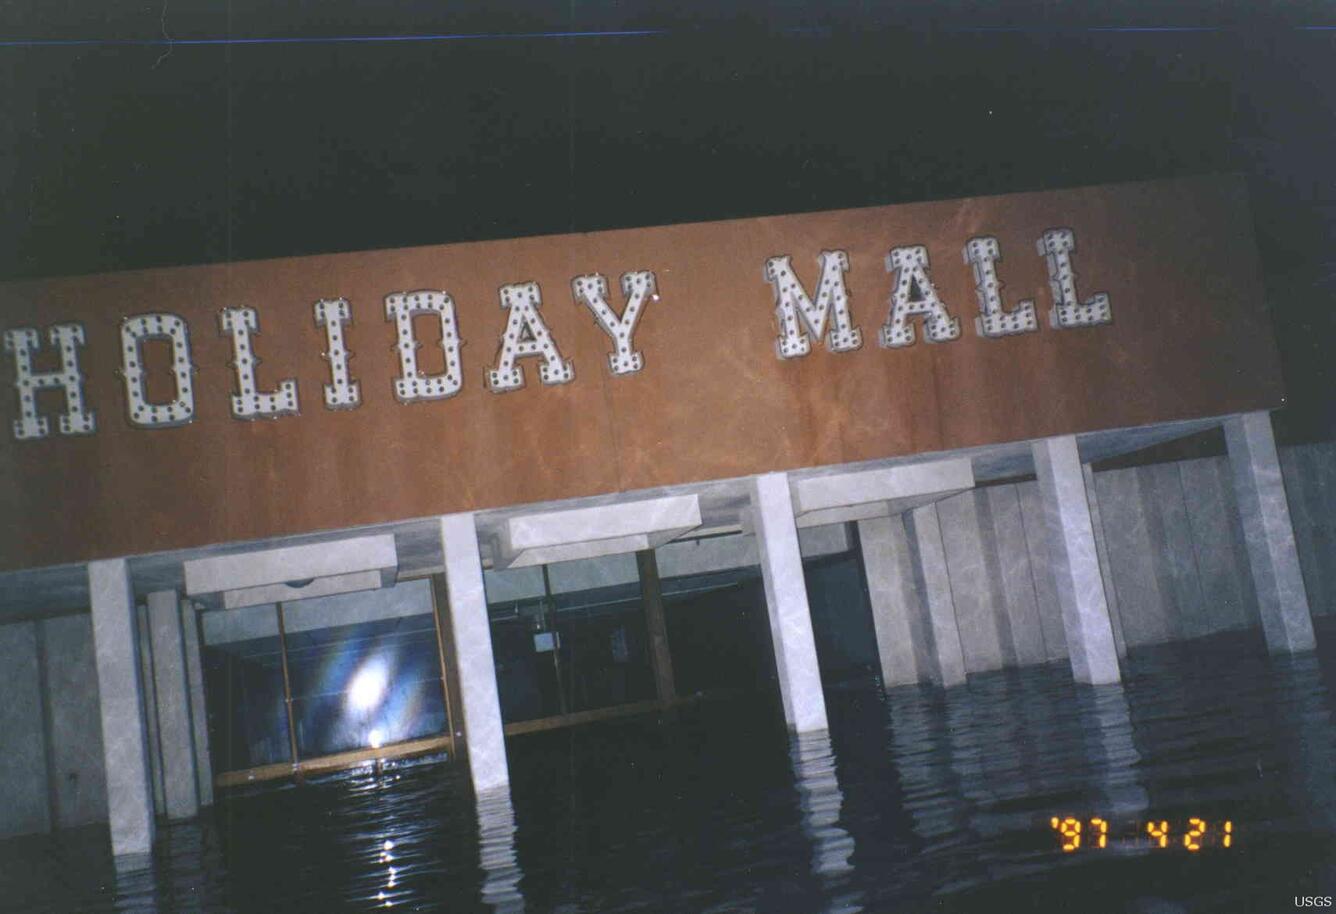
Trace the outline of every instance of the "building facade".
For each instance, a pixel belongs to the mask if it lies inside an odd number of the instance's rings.
[[[1285,402],[1241,185],[1229,179],[1193,179],[706,224],[10,284],[0,313],[15,395],[7,401],[0,496],[11,518],[0,541],[1,646],[19,683],[4,713],[15,739],[0,786],[14,800],[4,831],[19,833],[107,819],[116,855],[151,850],[156,816],[190,818],[220,789],[415,753],[465,759],[479,797],[507,786],[507,736],[701,700],[731,690],[773,687],[791,730],[826,728],[822,672],[871,660],[886,687],[927,681],[951,689],[988,670],[1065,660],[1079,684],[1115,683],[1129,647],[1257,626],[1274,652],[1313,648],[1312,612],[1330,612],[1332,453],[1321,445],[1278,452],[1268,414]],[[1224,456],[1100,471],[1109,460],[1189,435],[1222,436]]]

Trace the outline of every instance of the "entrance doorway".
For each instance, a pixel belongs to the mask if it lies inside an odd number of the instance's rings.
[[[372,760],[435,753],[454,755],[455,709],[446,660],[446,643],[431,579],[404,580],[391,588],[229,610],[204,611],[200,628],[211,749],[217,785],[224,786],[347,767]]]

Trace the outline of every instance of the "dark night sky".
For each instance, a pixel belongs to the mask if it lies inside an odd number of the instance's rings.
[[[1226,171],[1246,174],[1292,403],[1280,426],[1285,438],[1336,437],[1336,374],[1328,354],[1336,340],[1336,30],[1336,5],[1287,4],[1280,13],[1249,3],[1121,4],[959,3],[727,5],[701,3],[653,12],[647,4],[484,4],[307,2],[231,4],[193,0],[147,4],[0,0],[0,177],[0,279],[670,223]],[[351,37],[472,36],[420,41],[351,41]],[[163,32],[175,40],[234,39],[167,46]],[[570,36],[631,29],[649,34]]]

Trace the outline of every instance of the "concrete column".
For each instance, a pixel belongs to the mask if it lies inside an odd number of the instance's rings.
[[[154,838],[154,823],[137,652],[137,631],[135,606],[125,559],[89,562],[87,567],[98,683],[112,850],[115,856],[150,853]]]
[[[787,473],[771,473],[752,479],[751,499],[777,672],[784,711],[789,728],[798,733],[827,729],[827,717]]]
[[[1275,653],[1314,650],[1315,640],[1307,595],[1301,572],[1292,525],[1269,415],[1265,412],[1254,412],[1227,420],[1224,424],[1228,452],[1247,551],[1257,594],[1258,609],[1269,650]]]
[[[204,690],[203,671],[196,608],[189,599],[181,599],[180,607],[187,673],[187,683],[189,691],[198,800],[200,807],[213,805],[213,776],[210,756],[206,700]]]
[[[1125,658],[1128,653],[1122,626],[1117,597],[1097,493],[1093,469],[1089,464],[1083,464],[1082,469],[1097,556],[1117,652],[1119,658]]]
[[[675,681],[664,613],[660,578],[654,550],[643,550],[636,553],[637,564],[650,651],[650,658],[656,686],[656,696],[660,701],[669,702],[676,698]]]
[[[938,684],[947,687],[964,684],[966,680],[966,670],[945,552],[936,506],[931,504],[913,510],[903,516],[911,557],[915,583],[921,605],[927,609],[932,659],[930,678]]]
[[[440,525],[451,630],[460,689],[464,728],[471,777],[476,794],[509,784],[509,777],[482,569],[474,514],[464,513],[440,517]]]
[[[1121,681],[1117,650],[1098,558],[1085,482],[1075,437],[1070,435],[1034,441],[1032,447],[1048,538],[1051,569],[1062,610],[1064,629],[1074,676],[1079,683],[1104,684]]]
[[[1030,560],[1022,510],[1016,485],[993,485],[981,490],[986,507],[987,523],[984,528],[984,540],[987,548],[996,555],[1001,597],[1001,609],[1007,615],[1011,647],[1017,665],[1024,666],[1044,663],[1049,659]]]
[[[980,503],[987,507],[982,491],[972,490],[935,503],[951,585],[951,589],[966,671],[975,673],[992,671],[1015,665],[1015,652],[1012,644],[1009,620],[1005,614],[995,553],[985,541]]]
[[[139,653],[139,671],[146,728],[145,734],[148,754],[150,787],[152,793],[154,815],[166,814],[166,804],[161,767],[161,757],[152,655],[152,642],[146,605],[140,604],[136,609],[137,641]]]
[[[170,819],[186,819],[198,814],[198,801],[190,702],[179,598],[175,590],[149,593],[146,602],[149,628],[152,645],[154,686],[157,700],[158,731],[166,813]]]
[[[922,610],[918,601],[903,525],[890,516],[857,521],[860,544],[884,687],[911,684],[927,678],[932,661],[927,652],[928,641],[922,625]]]

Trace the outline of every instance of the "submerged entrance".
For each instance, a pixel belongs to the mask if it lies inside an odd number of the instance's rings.
[[[201,631],[211,748],[219,786],[354,765],[376,758],[445,751],[453,756],[453,717],[444,643],[431,580],[416,578],[386,589],[203,613]]]
[[[745,694],[771,695],[780,714],[772,638],[755,536],[743,532],[677,540],[650,551],[487,573],[488,604],[502,716],[507,734],[511,736]],[[822,677],[839,680],[870,673],[875,666],[876,649],[853,525],[839,524],[801,530],[800,541]],[[655,659],[655,615],[661,615],[663,642]]]
[[[739,533],[674,541],[654,550],[485,573],[488,611],[502,718],[507,737],[566,727],[746,694],[771,696],[780,714],[771,636],[754,535]],[[382,589],[203,613],[199,627],[215,782],[222,787],[353,766],[409,755],[443,754],[453,759],[464,730],[442,575],[432,575]],[[875,666],[876,651],[853,526],[841,524],[803,530],[801,541],[819,657],[824,679],[845,680]]]

